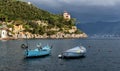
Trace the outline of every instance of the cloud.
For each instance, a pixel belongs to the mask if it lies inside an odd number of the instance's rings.
[[[71,16],[76,18],[82,22],[94,21],[103,20],[111,20],[120,19],[120,0],[26,0],[29,1],[35,5],[42,9],[47,10],[50,12],[54,13],[58,13],[56,14],[63,12],[64,10],[68,11],[71,15]]]
[[[32,3],[44,6],[54,7],[58,7],[62,5],[58,2],[60,1],[54,0],[26,0],[31,2],[32,2]]]
[[[115,5],[120,3],[120,0],[26,0],[29,1],[35,2],[40,4],[49,6],[54,7],[60,7],[64,4],[69,5],[78,6],[85,5],[90,6],[88,5],[97,6],[115,6]]]
[[[120,0],[57,0],[63,2],[67,4],[80,5],[90,5],[103,6],[112,6],[118,4],[116,3],[120,3]]]

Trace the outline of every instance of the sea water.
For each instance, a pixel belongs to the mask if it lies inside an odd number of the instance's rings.
[[[38,58],[25,58],[24,55],[24,50],[20,48],[21,44],[26,43],[26,40],[10,40],[0,41],[0,71],[119,71],[120,69],[120,39],[94,39],[88,38],[86,39],[29,39],[28,42],[29,49],[33,49],[36,48],[37,43],[41,42],[44,47],[46,44],[53,45],[52,51],[50,55],[51,56],[47,56]],[[82,58],[72,59],[59,59],[58,56],[61,53],[66,50],[74,47],[77,46],[81,45],[82,44],[87,50],[86,57]]]

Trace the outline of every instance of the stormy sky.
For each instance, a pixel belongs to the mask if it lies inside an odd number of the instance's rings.
[[[120,0],[26,0],[31,2],[32,2],[32,3],[40,8],[48,11],[54,13],[61,13],[66,10],[67,11],[73,16],[71,17],[77,18],[79,21],[84,22],[89,22],[104,21],[118,21],[120,18]]]
[[[40,4],[43,4],[49,6],[58,7],[63,5],[64,4],[77,6],[76,5],[78,6],[83,5],[88,5],[101,6],[113,6],[120,3],[120,0],[28,0],[26,1],[36,2]]]

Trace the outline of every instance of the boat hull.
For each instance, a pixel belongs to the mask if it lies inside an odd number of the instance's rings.
[[[50,54],[50,50],[43,50],[45,51],[41,50],[37,51],[33,50],[30,50],[24,54],[26,55],[24,56],[29,57],[39,57],[37,56],[41,57],[39,56],[45,56]]]
[[[50,55],[51,51],[51,47],[47,46],[46,46],[42,48],[41,49],[37,48],[33,50],[27,49],[25,51],[25,56],[28,57],[38,57],[43,56]]]
[[[85,53],[77,53],[69,52],[65,52],[65,54],[64,52],[62,56],[64,57],[73,58],[77,57],[81,57],[85,56]]]
[[[60,58],[73,58],[84,57],[86,53],[86,48],[82,46],[78,46],[76,47],[75,47],[66,51],[59,55],[57,56]]]

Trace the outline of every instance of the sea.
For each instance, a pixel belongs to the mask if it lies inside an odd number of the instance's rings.
[[[36,48],[36,44],[41,42],[44,47],[46,44],[53,45],[53,47],[50,55],[48,56],[36,58],[25,58],[24,54],[24,50],[21,48],[21,44],[26,44],[26,40],[1,40],[0,43],[0,71],[119,71],[120,69],[120,38],[85,38],[83,39],[29,39],[27,40],[28,42],[29,49],[33,49]],[[83,45],[87,50],[86,56],[85,57],[70,59],[61,59],[57,56],[66,50],[80,45]]]

